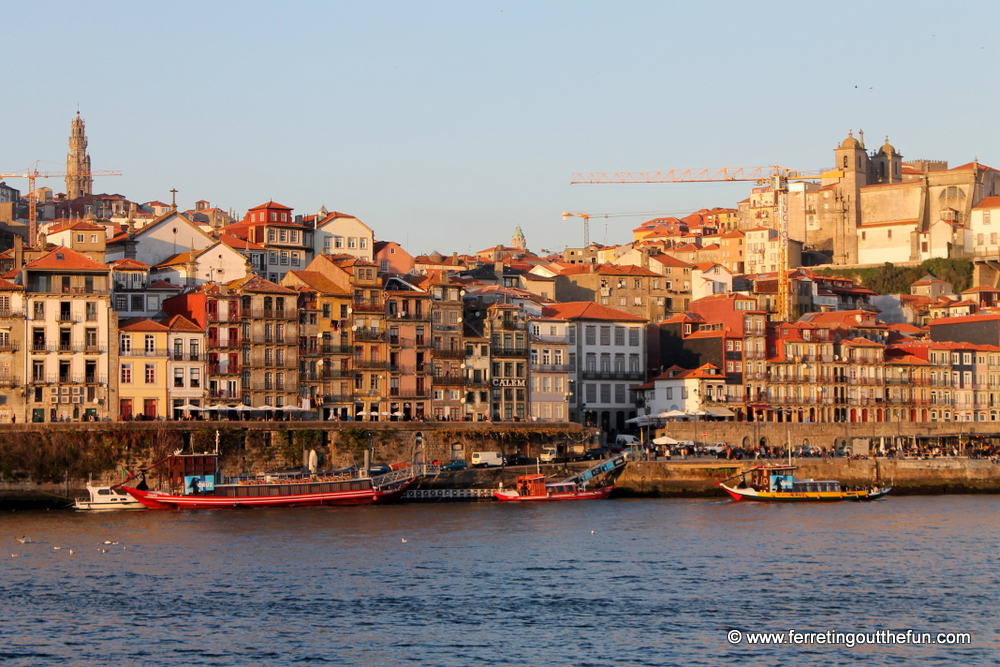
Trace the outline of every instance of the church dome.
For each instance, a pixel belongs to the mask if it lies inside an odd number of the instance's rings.
[[[860,142],[853,136],[853,131],[850,131],[848,136],[842,143],[840,147],[843,148],[861,148]]]
[[[886,156],[893,156],[896,152],[895,148],[890,144],[888,140],[888,136],[886,136],[885,144],[881,147],[880,152]]]

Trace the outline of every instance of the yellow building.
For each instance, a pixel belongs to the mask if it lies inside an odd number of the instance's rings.
[[[168,398],[168,327],[147,318],[137,318],[124,321],[119,328],[119,415],[121,420],[146,419],[150,420],[169,417]]]

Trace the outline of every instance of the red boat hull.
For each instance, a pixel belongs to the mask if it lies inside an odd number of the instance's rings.
[[[408,484],[404,484],[389,490],[368,489],[314,493],[300,493],[283,495],[250,497],[232,497],[205,495],[193,495],[179,496],[150,491],[142,491],[128,487],[122,487],[147,508],[159,510],[170,509],[221,509],[263,507],[290,507],[336,505],[356,505],[396,502],[405,491]]]
[[[507,491],[494,491],[494,499],[504,502],[560,501],[579,500],[605,499],[609,497],[614,488],[614,485],[592,490],[561,493],[555,493],[543,495],[537,495],[521,496],[515,490]]]

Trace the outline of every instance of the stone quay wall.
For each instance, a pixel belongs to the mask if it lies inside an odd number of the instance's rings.
[[[806,459],[793,459],[798,479],[836,480],[847,486],[870,486],[878,477],[883,484],[893,486],[893,495],[930,495],[952,493],[1000,493],[1000,465],[989,460],[945,457],[932,459]],[[649,497],[726,497],[726,493],[716,486],[717,482],[764,463],[783,463],[787,461],[679,461],[631,462],[617,481],[622,494]]]

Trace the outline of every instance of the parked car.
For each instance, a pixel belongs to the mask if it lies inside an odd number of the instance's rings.
[[[705,451],[710,454],[718,456],[720,454],[724,453],[726,449],[729,445],[725,442],[717,442],[705,447]]]
[[[455,459],[457,460],[452,460],[447,463],[440,466],[440,471],[462,471],[467,469],[468,465],[466,461],[459,459]]]
[[[509,466],[522,465],[530,465],[534,460],[524,454],[516,453],[513,454],[509,454],[505,456],[505,464]]]
[[[612,454],[611,450],[605,447],[600,447],[598,448],[588,449],[583,456],[584,460],[599,460],[607,458]]]

